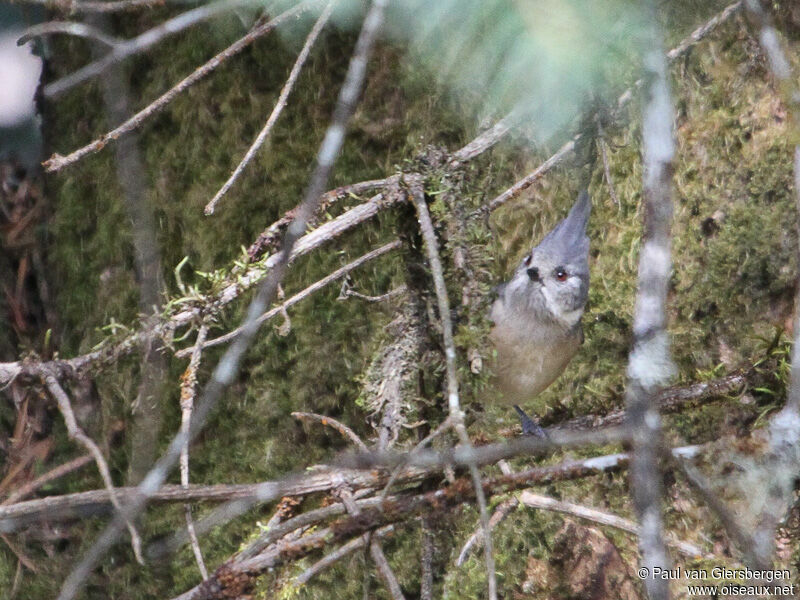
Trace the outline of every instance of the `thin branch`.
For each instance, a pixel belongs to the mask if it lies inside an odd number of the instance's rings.
[[[110,13],[130,11],[142,8],[149,8],[179,4],[197,4],[200,0],[112,0],[106,1],[84,0],[13,0],[17,4],[26,4],[43,6],[49,9],[71,14],[94,13]]]
[[[87,454],[74,459],[56,467],[17,489],[1,502],[0,506],[13,504],[18,502],[30,495],[43,486],[81,468],[95,460],[91,454]]]
[[[363,452],[368,452],[369,450],[367,446],[355,432],[347,426],[333,418],[326,416],[303,412],[292,412],[291,416],[299,420],[304,420],[318,422],[325,426],[329,426],[337,431],[344,437],[352,442]]]
[[[185,12],[164,22],[157,26],[131,39],[116,43],[107,55],[91,63],[64,77],[46,85],[43,91],[45,98],[54,98],[82,83],[105,72],[108,68],[134,55],[142,53],[169,36],[173,35],[222,13],[230,11],[238,7],[250,5],[258,6],[262,4],[261,0],[217,0]]]
[[[367,302],[374,303],[382,302],[403,294],[407,293],[407,288],[405,285],[401,285],[383,294],[376,296],[372,296],[360,293],[348,288],[345,283],[342,288],[338,297],[337,300],[345,300],[348,298],[356,298]]]
[[[378,540],[373,537],[370,541],[370,552],[377,569],[387,586],[394,600],[404,600],[404,596],[397,580],[396,576],[392,570],[380,545]]]
[[[55,377],[48,373],[43,373],[45,384],[50,393],[56,401],[67,428],[69,437],[82,445],[93,457],[108,491],[110,500],[116,510],[121,517],[130,534],[133,548],[136,559],[140,564],[144,564],[141,552],[141,539],[130,517],[126,515],[115,490],[109,467],[97,444],[85,434],[78,424],[71,406],[69,398]]]
[[[345,512],[344,506],[340,504],[310,512],[318,513],[313,520],[309,518],[309,512],[281,524],[274,532],[267,532],[270,541],[261,545],[259,553],[244,555],[226,562],[221,570],[225,573],[255,575],[289,560],[296,560],[325,545],[339,542],[386,525],[406,520],[416,515],[443,511],[475,500],[475,489],[469,480],[462,478],[447,487],[426,493],[396,495],[383,500],[372,498],[355,501],[361,512],[358,516],[344,518],[323,529],[315,529],[315,533],[298,539],[296,543],[267,545],[280,539],[295,528],[319,523],[323,512],[325,518]],[[564,463],[548,467],[537,467],[516,473],[487,479],[484,483],[485,492],[495,495],[529,487],[538,484],[549,485],[556,481],[568,480],[587,475],[620,470],[628,465],[628,455],[620,454]],[[200,585],[178,597],[182,599],[191,598],[204,598],[202,594],[195,596],[204,587]],[[696,447],[674,449],[673,452],[684,455],[694,455]]]
[[[112,48],[117,46],[123,41],[108,35],[98,28],[92,26],[85,23],[61,21],[51,21],[32,26],[25,30],[17,41],[17,45],[22,45],[36,38],[56,34],[64,34],[88,39],[99,42]]]
[[[362,265],[400,247],[402,243],[398,240],[394,240],[364,255],[340,268],[294,295],[280,305],[269,310],[260,315],[256,321],[259,325],[277,315],[333,282],[341,278]],[[243,325],[228,333],[203,343],[203,348],[219,345],[231,341],[243,332]],[[182,357],[187,355],[192,349],[184,349],[176,353],[176,357]]]
[[[469,143],[454,153],[451,158],[448,165],[451,168],[457,168],[460,164],[477,156],[493,146],[509,132],[514,125],[516,125],[519,119],[519,115],[513,112],[507,115]]]
[[[690,485],[717,516],[725,529],[750,564],[757,565],[763,569],[769,568],[769,564],[760,559],[755,552],[757,545],[754,539],[739,524],[739,520],[727,507],[716,492],[708,485],[704,477],[685,460],[679,457],[675,457],[670,454],[669,456],[673,465],[677,467]]]
[[[533,508],[557,512],[580,518],[595,523],[611,527],[636,535],[640,535],[640,528],[634,521],[578,504],[558,500],[548,496],[539,495],[527,490],[520,493],[519,500],[523,505]],[[693,559],[704,557],[708,558],[697,545],[667,535],[667,543],[684,555]]]
[[[301,50],[281,91],[278,99],[264,126],[255,139],[243,158],[228,179],[208,203],[203,211],[207,215],[213,214],[217,204],[228,191],[254,157],[267,138],[284,108],[302,69],[320,33],[329,19],[335,2],[330,0],[314,25]]]
[[[485,207],[477,210],[476,213],[493,211],[509,201],[517,197],[525,190],[535,183],[559,164],[574,151],[576,144],[576,139],[572,139],[566,143],[553,155],[528,175],[514,184],[514,185],[496,197]]]
[[[391,595],[394,600],[404,600],[404,596],[397,580],[396,576],[392,570],[378,541],[367,534],[370,552],[379,574],[383,579]],[[343,486],[337,490],[337,494],[344,505],[349,515],[353,517],[357,517],[361,514],[361,510],[354,500],[352,493],[348,488]]]
[[[256,27],[194,71],[154,101],[118,126],[92,142],[64,156],[56,153],[42,164],[47,172],[56,172],[76,162],[85,156],[98,152],[124,134],[136,129],[148,118],[157,113],[184,91],[213,71],[221,64],[241,51],[261,37],[272,31],[283,22],[307,9],[318,0],[309,0],[299,3],[271,20]],[[44,88],[46,96],[50,87],[58,85],[60,80]],[[220,0],[227,7],[228,0]],[[249,3],[254,0],[242,0]],[[108,66],[116,62],[111,60]]]
[[[366,546],[370,539],[381,539],[394,533],[395,529],[395,525],[389,525],[378,529],[370,534],[366,534],[354,539],[334,550],[305,570],[305,571],[295,578],[293,585],[299,587],[305,584],[314,577],[330,567],[343,558]]]
[[[656,0],[648,0],[649,20],[646,26],[644,60],[648,84],[643,112],[642,136],[644,171],[643,193],[644,197],[643,241],[639,259],[638,284],[633,326],[633,347],[629,357],[626,399],[628,422],[633,438],[632,462],[630,473],[634,503],[640,523],[639,542],[642,564],[652,574],[655,568],[669,569],[669,560],[664,541],[660,503],[662,499],[661,476],[658,460],[659,446],[661,442],[661,422],[655,393],[673,376],[675,369],[669,354],[669,340],[666,330],[666,299],[671,268],[672,164],[674,153],[673,113],[667,76],[667,63],[661,47],[661,35],[657,19]],[[666,600],[669,596],[668,581],[648,576],[643,583],[650,600]]]
[[[492,530],[505,519],[519,504],[518,500],[514,495],[502,502],[496,507],[489,520],[489,525]],[[467,540],[459,554],[455,563],[457,567],[461,567],[468,557],[474,547],[481,547],[483,540],[482,527],[479,527]]]
[[[294,246],[303,235],[309,221],[316,212],[335,161],[343,143],[347,127],[354,110],[364,82],[368,59],[382,23],[386,0],[373,0],[365,19],[349,63],[344,83],[339,93],[332,120],[318,153],[314,170],[296,216],[286,231],[279,258],[248,307],[244,330],[230,346],[212,374],[211,380],[205,388],[192,420],[191,430],[188,436],[181,432],[174,437],[168,449],[138,487],[138,494],[131,503],[128,512],[134,518],[145,509],[148,497],[160,487],[179,456],[186,439],[190,440],[202,428],[209,413],[216,404],[224,391],[235,379],[238,373],[240,361],[252,342],[258,330],[257,319],[274,300],[278,287],[286,274]],[[72,600],[102,557],[116,540],[123,524],[119,518],[115,518],[68,576],[59,594],[58,600]]]
[[[449,416],[462,444],[468,448],[472,448],[460,406],[456,368],[456,356],[449,302],[442,265],[440,260],[437,241],[427,204],[420,188],[412,188],[412,199],[416,208],[419,223],[433,279],[443,333],[443,341],[445,350]],[[475,462],[469,462],[469,467],[472,478],[482,523],[485,542],[484,546],[487,575],[489,600],[497,600],[497,587],[488,511],[480,474]]]
[[[184,489],[189,487],[189,431],[196,392],[197,374],[201,358],[203,346],[208,330],[208,325],[203,323],[199,329],[189,364],[182,378],[181,383],[180,405],[181,409],[181,431],[186,440],[181,452],[180,461],[181,484]],[[191,505],[187,503],[184,507],[185,518],[189,537],[194,556],[203,580],[208,579],[208,572],[206,568],[197,536],[195,531]]]
[[[602,133],[602,127],[600,126],[600,135],[598,138],[598,144],[600,151],[602,160],[604,176],[605,181],[608,188],[609,194],[617,207],[620,207],[620,201],[616,192],[612,176],[610,170],[610,166],[607,151],[608,146]]]

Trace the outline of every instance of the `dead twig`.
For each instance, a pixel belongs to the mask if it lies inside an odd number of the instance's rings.
[[[345,300],[351,297],[366,301],[372,303],[378,303],[406,293],[407,288],[404,284],[384,294],[373,296],[362,294],[346,287],[348,283],[344,282],[337,300]]]
[[[134,55],[144,52],[167,37],[175,34],[224,12],[230,11],[237,7],[255,4],[260,4],[260,0],[218,0],[190,10],[170,19],[151,29],[131,39],[115,43],[111,51],[105,57],[100,58],[70,74],[44,86],[43,92],[46,98],[54,98],[74,87],[104,72],[112,66]]]
[[[54,468],[19,488],[13,492],[0,503],[0,506],[13,504],[18,502],[30,495],[43,486],[68,474],[83,467],[94,460],[92,454],[87,454],[67,462]]]
[[[412,188],[411,196],[417,211],[418,219],[434,283],[443,334],[443,341],[445,349],[449,418],[459,437],[461,444],[470,449],[472,448],[466,429],[460,405],[456,369],[456,356],[449,302],[436,237],[427,204],[420,188]],[[480,474],[475,461],[468,464],[477,498],[485,542],[484,546],[488,585],[489,600],[496,600],[497,596],[496,577],[487,506]]]
[[[79,443],[92,455],[108,491],[110,500],[130,534],[135,557],[140,564],[144,564],[141,552],[141,539],[133,523],[132,518],[125,513],[114,486],[109,467],[97,444],[85,434],[78,424],[71,406],[70,401],[66,393],[53,375],[49,373],[43,373],[44,382],[49,392],[56,401],[67,428],[69,437]]]
[[[184,91],[213,71],[221,64],[236,55],[259,38],[265,35],[290,18],[309,8],[316,0],[307,0],[296,5],[269,21],[256,27],[194,71],[154,101],[118,126],[92,142],[64,156],[56,153],[42,164],[47,172],[56,172],[76,162],[85,156],[98,152],[124,134],[136,129],[148,118],[157,113]],[[59,80],[45,87],[45,95],[49,97],[60,93],[78,83],[83,80],[77,75],[92,66],[89,65],[70,77],[70,81]],[[100,73],[119,60],[102,59],[102,69],[98,71],[99,66],[92,69],[92,76]],[[125,46],[117,45],[109,56],[113,58],[119,53],[118,49]],[[221,0],[212,6],[223,5],[230,7],[228,0]],[[254,0],[241,0],[246,3]]]
[[[269,310],[259,316],[256,322],[260,324],[272,318],[333,282],[345,276],[352,271],[366,263],[400,247],[400,240],[394,240],[364,255],[342,267],[294,295],[280,305]],[[243,331],[243,327],[239,327],[226,334],[203,343],[203,348],[209,347],[228,342],[234,339]],[[180,357],[186,356],[192,349],[188,348],[177,352],[175,356]]]
[[[182,376],[180,400],[181,414],[181,431],[185,437],[185,444],[181,450],[180,461],[181,484],[184,489],[189,487],[189,430],[196,391],[197,373],[200,363],[203,346],[208,330],[208,325],[203,323],[199,328],[195,344],[188,367]],[[184,510],[187,529],[194,556],[203,580],[208,579],[208,572],[206,568],[197,536],[195,531],[191,504],[185,503]]]
[[[259,133],[242,159],[228,179],[207,204],[204,210],[205,215],[213,214],[217,204],[233,185],[268,137],[278,118],[285,107],[289,96],[317,38],[329,19],[335,2],[331,0],[327,4],[309,34],[302,48],[280,93],[277,101],[263,128]]]
[[[528,507],[562,513],[602,525],[612,527],[639,536],[640,528],[634,521],[578,504],[558,500],[551,497],[540,495],[526,490],[519,495],[519,502]],[[668,544],[687,557],[694,559],[700,558],[705,556],[701,549],[695,545],[668,535],[666,539]]]
[[[378,529],[370,534],[366,534],[354,539],[347,543],[332,551],[320,560],[316,562],[295,578],[293,584],[297,587],[304,585],[314,577],[330,567],[343,558],[366,546],[370,539],[375,540],[379,540],[393,534],[395,530],[395,525],[389,525]]]
[[[304,420],[318,422],[325,426],[329,426],[337,431],[344,437],[354,443],[360,450],[365,452],[369,451],[368,447],[354,431],[342,423],[330,417],[312,413],[300,412],[292,412],[291,416],[299,420]]]

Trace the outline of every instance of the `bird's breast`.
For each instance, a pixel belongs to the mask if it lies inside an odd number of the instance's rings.
[[[496,313],[492,315],[495,323],[490,335],[496,351],[496,358],[494,366],[495,387],[501,395],[497,400],[510,404],[526,402],[549,386],[564,370],[580,346],[580,326],[568,330],[558,326],[532,322],[506,315],[500,319]]]

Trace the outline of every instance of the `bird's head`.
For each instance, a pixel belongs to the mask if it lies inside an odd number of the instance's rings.
[[[588,296],[589,280],[588,256],[589,252],[589,240],[586,234],[586,228],[591,208],[591,202],[587,191],[582,191],[566,218],[544,237],[542,241],[525,256],[504,291],[507,300],[524,310],[534,310],[539,318],[547,318],[566,326],[574,326],[580,319]]]

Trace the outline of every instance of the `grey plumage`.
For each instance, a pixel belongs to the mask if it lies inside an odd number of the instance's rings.
[[[490,337],[497,351],[494,371],[497,396],[488,399],[510,404],[524,403],[546,388],[563,372],[583,341],[581,319],[588,295],[589,281],[588,253],[589,245],[586,228],[591,208],[590,196],[583,190],[568,215],[523,259],[510,280],[498,288],[498,296],[492,306],[490,315],[493,325]]]

